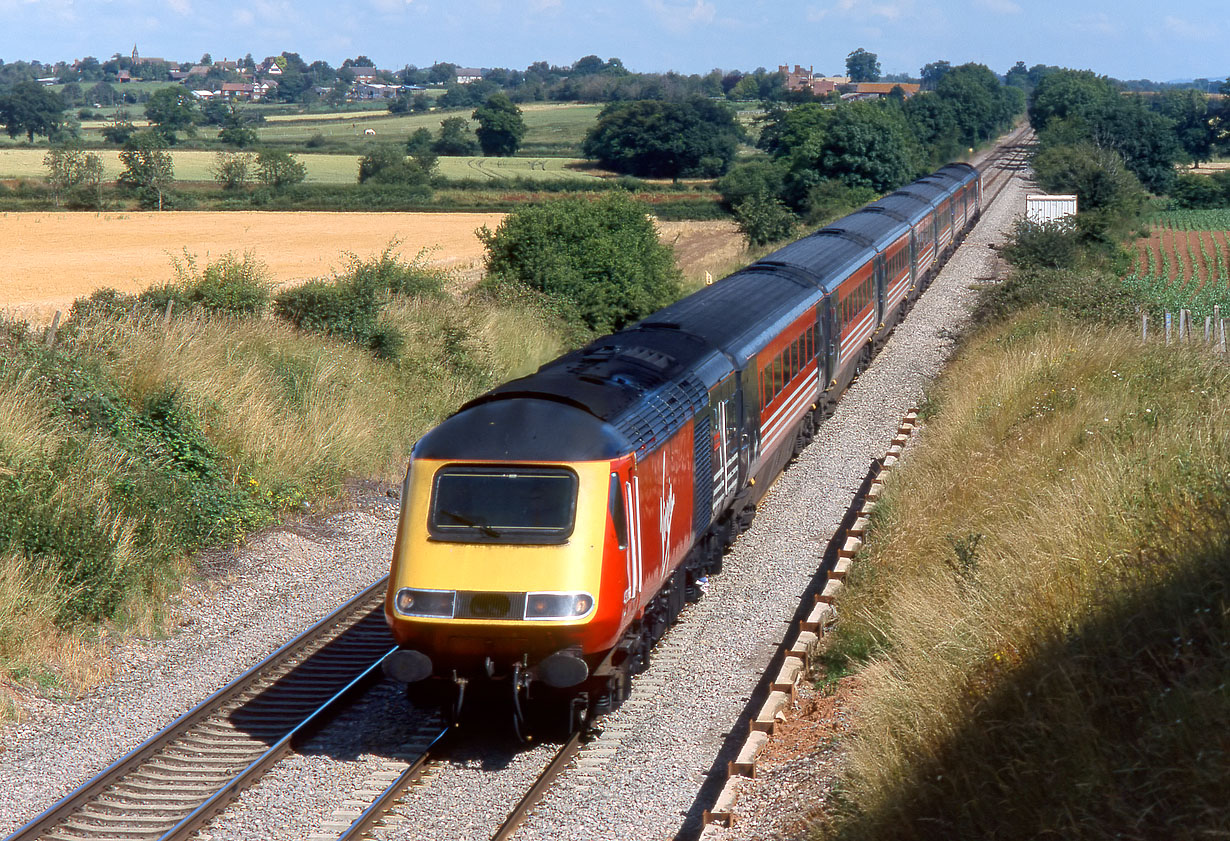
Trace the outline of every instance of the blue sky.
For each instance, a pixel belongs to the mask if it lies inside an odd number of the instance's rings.
[[[843,71],[845,54],[860,46],[878,54],[884,72],[914,72],[930,60],[979,61],[1002,73],[1017,60],[1091,69],[1120,78],[1176,79],[1230,74],[1230,20],[1223,2],[1184,0],[1153,4],[1132,0],[965,0],[614,0],[246,0],[224,3],[199,0],[0,0],[0,59],[53,61],[91,55],[103,59],[137,45],[142,55],[193,61],[207,51],[216,59],[296,51],[309,62],[321,58],[337,66],[344,58],[367,54],[383,69],[448,61],[468,66],[524,67],[537,59],[565,65],[584,55],[617,56],[633,70],[699,72],[798,63],[829,74]]]

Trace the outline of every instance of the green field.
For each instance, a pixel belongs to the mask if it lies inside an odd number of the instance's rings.
[[[476,179],[496,182],[510,178],[523,178],[546,181],[562,179],[598,178],[592,174],[566,167],[584,163],[582,159],[560,158],[515,158],[445,157],[438,160],[439,173],[448,179]],[[355,183],[357,179],[359,155],[300,154],[295,156],[307,167],[307,183],[338,184]],[[43,162],[46,149],[11,148],[0,150],[0,179],[42,179],[48,174]],[[211,168],[215,160],[216,152],[186,150],[172,151],[175,176],[178,181],[212,182]],[[100,149],[107,180],[114,180],[122,170],[117,151]]]
[[[282,115],[271,118],[257,128],[260,141],[271,143],[303,144],[318,134],[328,140],[371,141],[364,133],[368,129],[375,131],[375,141],[388,140],[404,141],[417,130],[423,127],[436,134],[443,119],[458,116],[469,117],[472,109],[399,115],[392,115],[387,113],[363,114]],[[528,148],[542,147],[578,149],[586,131],[592,126],[602,105],[540,104],[521,105],[527,132],[522,144]]]
[[[348,110],[343,112],[287,113],[287,106],[243,105],[243,109],[254,114],[266,114],[266,121],[255,126],[261,143],[303,147],[310,140],[318,136],[331,146],[343,145],[352,149],[359,143],[387,141],[403,142],[420,127],[437,134],[442,119],[458,116],[470,118],[471,108],[401,115],[390,115],[385,106],[372,103],[369,110]],[[588,104],[533,103],[520,106],[527,129],[523,142],[523,155],[547,154],[577,157],[586,132],[594,123],[602,105]],[[80,133],[83,144],[90,146],[102,143],[101,131],[106,125],[105,121],[91,120],[82,123]],[[145,127],[143,105],[124,106],[138,127]],[[197,141],[213,141],[217,133],[216,127],[200,127],[197,132]],[[0,148],[25,148],[24,136],[15,140],[0,135]],[[364,135],[368,129],[375,131],[374,137]],[[185,138],[184,143],[193,144],[193,139]]]

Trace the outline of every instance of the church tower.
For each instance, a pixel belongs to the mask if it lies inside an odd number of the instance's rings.
[[[134,45],[131,56],[132,65],[135,67],[139,62],[139,56],[137,47],[134,42]]]

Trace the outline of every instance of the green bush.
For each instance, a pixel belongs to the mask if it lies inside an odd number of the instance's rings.
[[[189,309],[197,306],[207,311],[236,315],[261,314],[268,304],[272,287],[264,264],[247,253],[240,259],[231,253],[198,269],[195,256],[185,252],[183,259],[173,258],[172,263],[177,279],[141,293],[139,300],[157,310],[164,310],[169,301],[175,301],[175,308]]]
[[[581,198],[561,199],[513,210],[494,231],[482,228],[478,233],[486,248],[486,266],[488,273],[570,301],[588,327],[600,333],[618,329],[659,309],[679,297],[681,278],[670,249],[659,241],[654,225],[641,206],[625,193],[610,193],[590,202]]]
[[[388,295],[412,297],[442,295],[446,273],[425,265],[426,252],[421,252],[411,261],[400,260],[394,253],[398,243],[394,240],[376,257],[366,260],[350,254],[346,270],[328,279],[316,279],[283,292],[275,299],[275,313],[298,328],[327,335],[367,346],[384,358],[396,358],[404,341],[395,336],[381,334],[377,327],[377,320]]]
[[[1080,247],[1077,228],[1068,222],[1035,223],[1025,219],[1021,219],[1016,222],[1008,242],[1001,251],[1007,260],[1017,267],[1038,267],[1058,269],[1073,268],[1080,258]]]
[[[756,193],[742,200],[734,208],[734,214],[742,232],[751,246],[760,246],[785,239],[791,236],[796,226],[797,220],[793,213],[778,199],[767,193]]]
[[[280,293],[275,300],[275,313],[299,329],[323,334],[367,345],[375,329],[380,307],[377,297],[377,287],[369,282],[357,282],[345,279],[315,279]]]

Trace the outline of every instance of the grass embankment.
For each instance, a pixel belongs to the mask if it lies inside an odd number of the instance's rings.
[[[219,277],[260,278],[250,261],[229,260],[226,271],[188,267],[171,287],[155,291],[145,303],[101,296],[93,306],[78,306],[51,350],[23,324],[5,324],[0,335],[0,681],[57,695],[73,693],[104,677],[97,637],[108,629],[157,628],[165,597],[191,575],[188,555],[194,548],[234,540],[312,502],[336,497],[346,476],[398,478],[415,438],[466,399],[497,382],[525,372],[561,351],[565,340],[550,318],[528,301],[461,300],[435,292],[387,295],[376,317],[371,304],[313,290],[328,319],[350,306],[369,345],[295,328],[271,315],[230,315],[182,306],[185,294],[200,300],[202,278],[214,281],[210,306],[240,309],[254,286]],[[407,290],[424,280],[386,254],[374,261],[355,261],[334,282],[342,285],[393,268]],[[168,325],[161,319],[168,294],[180,300]]]
[[[923,437],[888,482],[865,550],[837,607],[841,618],[826,657],[834,674],[863,663],[865,683],[838,804],[818,833],[824,838],[1223,838],[1230,830],[1225,801],[1230,753],[1230,368],[1204,350],[1141,344],[1135,332],[1075,322],[1063,315],[1032,308],[969,339],[930,395]]]

